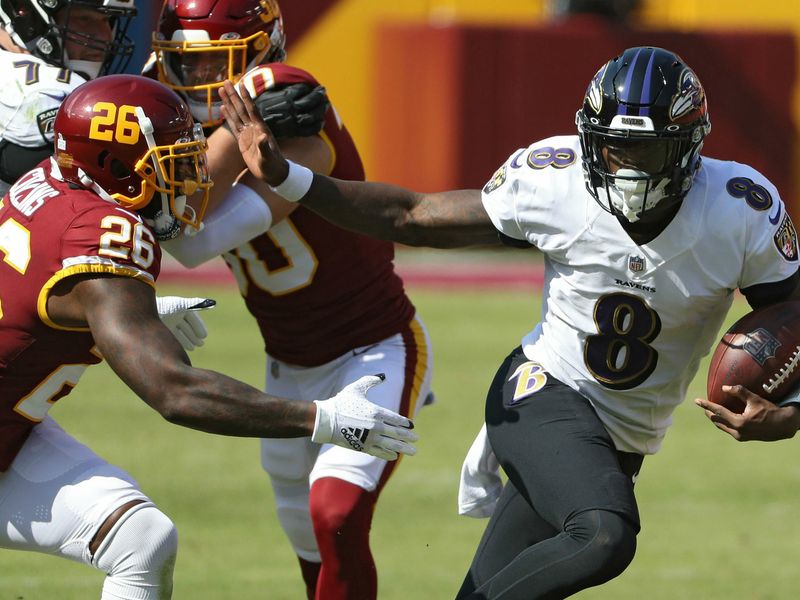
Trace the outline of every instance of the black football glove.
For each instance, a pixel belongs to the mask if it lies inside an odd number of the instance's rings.
[[[307,83],[297,83],[278,88],[272,88],[262,93],[254,99],[255,107],[272,132],[275,138],[298,137],[304,137],[316,135],[323,127],[329,103],[325,88],[319,85],[313,88]]]

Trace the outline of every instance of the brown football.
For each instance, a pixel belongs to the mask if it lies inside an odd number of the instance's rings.
[[[734,412],[741,413],[746,408],[742,402],[723,393],[721,385],[742,385],[749,390],[773,402],[780,400],[800,378],[800,301],[788,301],[753,310],[731,326],[716,347],[710,363],[707,380],[707,397],[709,401],[725,406]]]

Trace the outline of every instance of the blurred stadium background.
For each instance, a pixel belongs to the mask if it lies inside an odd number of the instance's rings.
[[[513,150],[545,136],[573,132],[574,115],[589,80],[599,66],[623,47],[640,44],[662,45],[680,53],[695,69],[708,92],[713,129],[705,153],[750,163],[774,180],[797,220],[797,65],[800,16],[796,0],[755,3],[750,0],[585,0],[606,9],[631,9],[625,19],[567,14],[571,0],[282,0],[290,60],[322,80],[362,151],[369,177],[427,190],[482,185]],[[536,320],[539,308],[540,258],[533,252],[399,250],[398,261],[411,295],[432,333],[436,364],[434,387],[440,401],[419,415],[420,453],[405,463],[387,488],[373,528],[382,600],[451,598],[459,587],[484,523],[455,516],[456,485],[461,461],[481,421],[484,391],[498,362]],[[714,429],[689,401],[679,409],[663,450],[647,460],[637,487],[643,522],[637,556],[629,570],[610,584],[578,595],[586,600],[781,600],[796,597],[800,580],[796,544],[800,531],[796,508],[800,490],[796,440],[770,444],[737,444]],[[75,394],[52,410],[56,419],[108,459],[128,469],[180,527],[182,545],[176,573],[175,600],[301,599],[303,595],[295,560],[273,516],[269,489],[258,464],[256,442],[210,436],[167,425],[101,366],[90,370]],[[211,338],[192,358],[198,366],[217,369],[262,387],[263,346],[220,260],[211,268],[189,273],[169,265],[162,293],[215,296],[220,305],[206,316]],[[0,557],[0,600],[74,600],[97,597],[101,576],[81,566],[40,556],[5,552]],[[140,2],[138,62],[143,63],[160,1]],[[704,366],[688,396],[704,395]],[[739,299],[727,323],[747,309]]]

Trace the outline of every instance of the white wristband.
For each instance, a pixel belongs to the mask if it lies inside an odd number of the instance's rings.
[[[333,437],[333,430],[335,425],[334,418],[327,409],[327,405],[323,405],[324,401],[314,400],[317,409],[316,413],[314,429],[311,438],[313,442],[322,444],[330,442]]]
[[[287,200],[291,202],[297,202],[307,193],[311,186],[314,175],[310,169],[288,160],[289,170],[288,175],[282,183],[274,187],[270,186],[273,191]]]

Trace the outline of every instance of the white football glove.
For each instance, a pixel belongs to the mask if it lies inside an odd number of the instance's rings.
[[[374,376],[365,376],[343,388],[338,394],[327,400],[314,400],[317,409],[312,441],[322,444],[330,443],[360,452],[364,452],[385,460],[396,460],[399,453],[411,455],[416,454],[416,448],[411,444],[419,438],[412,430],[414,424],[405,417],[370,402],[366,397],[367,391],[385,379],[384,374]]]
[[[158,313],[162,321],[178,340],[186,351],[190,351],[204,344],[204,339],[208,334],[205,324],[197,312],[215,306],[216,302],[212,299],[202,298],[188,298],[176,296],[156,297]]]

